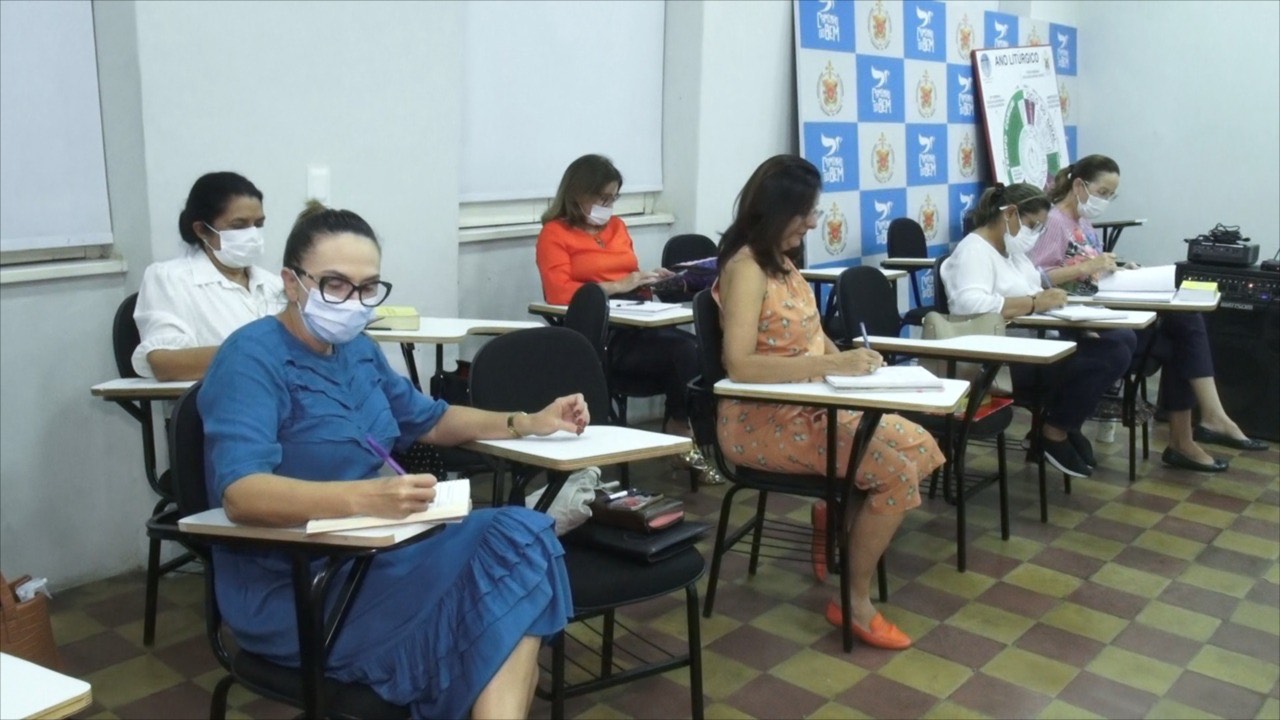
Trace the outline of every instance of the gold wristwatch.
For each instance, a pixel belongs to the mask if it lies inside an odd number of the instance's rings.
[[[515,428],[515,419],[517,415],[522,416],[527,416],[527,413],[522,411],[510,413],[507,417],[506,427],[513,438],[518,439],[524,436]]]

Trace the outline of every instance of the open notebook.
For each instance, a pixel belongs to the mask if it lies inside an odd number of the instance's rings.
[[[459,522],[471,511],[471,486],[469,478],[438,482],[436,486],[436,497],[427,510],[397,519],[366,516],[357,516],[312,520],[306,524],[306,534],[312,534],[390,526],[423,522]]]
[[[835,390],[844,392],[899,391],[917,390],[922,391],[943,390],[942,380],[924,367],[909,365],[892,365],[879,368],[872,374],[861,376],[847,376],[829,375],[825,376],[825,382]]]
[[[609,304],[611,313],[638,316],[647,316],[671,310],[677,310],[681,308],[680,304],[649,301],[610,299]]]
[[[1075,322],[1120,319],[1128,317],[1127,313],[1102,307],[1078,305],[1069,305],[1064,307],[1047,311],[1043,314]]]

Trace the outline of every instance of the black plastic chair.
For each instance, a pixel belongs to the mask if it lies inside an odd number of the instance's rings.
[[[680,263],[700,260],[717,255],[718,249],[715,242],[705,235],[697,234],[682,234],[671,237],[664,246],[661,259],[661,267],[670,268]]]
[[[151,401],[132,401],[115,401],[141,424],[144,456],[144,466],[148,482],[159,497],[146,524],[148,543],[148,558],[146,567],[143,642],[146,647],[154,644],[158,598],[158,585],[161,577],[197,559],[191,552],[186,552],[166,562],[161,562],[161,541],[178,541],[179,537],[176,524],[179,516],[173,502],[170,471],[156,475],[156,453]],[[138,296],[135,292],[124,299],[115,313],[112,329],[113,355],[120,378],[140,378],[132,364],[132,355],[140,343],[140,334],[134,316]]]
[[[928,256],[926,239],[922,228],[914,219],[904,217],[891,220],[887,233],[887,254],[889,259],[902,258],[924,258]],[[909,271],[910,284],[913,300],[916,306],[908,311],[903,317],[905,324],[920,326],[927,312],[936,311],[946,313],[935,306],[922,306],[918,275],[923,269],[916,268]],[[939,282],[935,271],[935,292]]]
[[[563,327],[579,333],[590,342],[603,368],[606,361],[606,348],[609,325],[609,308],[607,295],[599,284],[587,283],[579,287],[572,297],[563,317]]]
[[[848,534],[840,529],[848,526],[855,505],[865,493],[856,491],[848,498],[840,481],[832,482],[824,475],[777,473],[744,467],[731,467],[725,457],[717,436],[718,404],[713,391],[714,384],[727,377],[722,360],[723,340],[718,307],[709,290],[698,293],[694,300],[694,319],[700,347],[701,375],[690,383],[693,409],[693,427],[698,444],[712,448],[715,461],[721,472],[732,483],[722,502],[704,608],[704,616],[710,617],[713,610],[722,558],[751,533],[748,573],[756,574],[760,557],[808,562],[811,534],[809,526],[769,519],[766,515],[768,497],[771,492],[825,500],[829,507],[826,555],[831,572],[839,572],[848,551]],[[729,533],[729,523],[734,498],[741,490],[755,490],[758,494],[756,513],[745,523]],[[886,602],[888,595],[887,574],[882,556],[877,567],[880,600]],[[846,651],[852,647],[852,619],[846,616],[844,632]],[[851,591],[848,576],[841,575],[841,593],[846,599]],[[762,554],[761,546],[782,551],[778,554]]]
[[[339,682],[323,676],[329,648],[342,628],[342,620],[361,584],[370,561],[376,555],[429,537],[430,531],[396,546],[373,550],[289,542],[257,540],[182,533],[183,541],[205,561],[205,630],[216,658],[228,674],[217,683],[211,699],[210,718],[225,719],[228,693],[236,681],[258,695],[302,709],[307,717],[360,718],[408,718],[408,708],[388,703],[367,686]],[[278,665],[242,649],[231,653],[223,636],[223,624],[215,590],[216,566],[210,549],[214,544],[286,552],[291,556],[297,616],[306,622],[299,627],[301,669]],[[205,473],[204,431],[196,400],[202,383],[197,383],[178,400],[169,424],[169,445],[177,512],[184,518],[209,509]],[[324,611],[325,601],[333,592],[333,583],[347,571],[327,617]],[[319,571],[313,569],[316,560],[326,559]]]
[[[893,286],[879,269],[867,266],[850,267],[843,271],[837,281],[835,291],[837,295],[842,320],[840,324],[842,345],[851,347],[855,344],[853,339],[861,335],[863,325],[870,335],[893,337],[899,337],[904,323],[896,308],[897,300]]]
[[[567,632],[553,642],[550,689],[539,688],[539,696],[552,701],[552,718],[564,717],[564,700],[681,667],[690,668],[692,717],[703,717],[700,623],[697,583],[706,569],[702,555],[692,546],[662,561],[649,565],[567,541],[565,558],[575,607],[573,622],[602,618],[601,629],[590,628],[601,636],[599,672],[584,682],[568,684],[565,678]],[[603,371],[589,342],[581,334],[565,328],[546,327],[518,331],[492,339],[474,356],[471,374],[471,389],[474,406],[482,409],[536,412],[558,397],[581,391],[595,422],[606,416],[609,401]],[[616,609],[682,590],[686,593],[688,652],[625,668],[615,662],[615,653],[624,653],[642,660],[614,642],[616,629],[636,635],[615,618]],[[529,467],[517,470],[510,501],[523,506],[526,487],[539,472]],[[560,489],[567,476],[563,473],[548,473],[548,485],[543,502]]]

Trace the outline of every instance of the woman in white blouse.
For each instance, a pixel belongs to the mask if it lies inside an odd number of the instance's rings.
[[[142,340],[132,356],[133,368],[141,375],[162,381],[202,379],[218,347],[234,330],[260,317],[279,313],[286,304],[281,276],[254,265],[263,252],[262,227],[265,221],[261,191],[244,177],[230,171],[205,174],[194,183],[179,219],[179,232],[186,246],[181,257],[150,265],[144,274],[134,315]]]
[[[951,313],[963,315],[999,312],[1005,319],[1063,307],[1067,300],[1063,289],[1045,288],[1041,274],[1026,255],[1036,242],[1051,206],[1043,191],[1028,183],[986,189],[973,213],[974,231],[964,237],[943,265],[941,273]],[[1077,343],[1076,352],[1040,373],[1025,364],[1011,367],[1015,395],[1038,389],[1046,394],[1044,422],[1039,444],[1046,460],[1066,474],[1078,477],[1089,477],[1096,462],[1091,446],[1079,428],[1095,409],[1101,396],[1129,368],[1137,338],[1130,329],[1095,333],[1079,333],[1067,338]]]

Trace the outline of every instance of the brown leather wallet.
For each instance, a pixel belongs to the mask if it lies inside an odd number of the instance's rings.
[[[649,494],[633,490],[627,495],[611,500],[608,494],[598,490],[596,498],[591,504],[592,522],[639,532],[653,532],[670,527],[680,522],[684,517],[683,503],[680,499],[666,497],[660,494]]]

